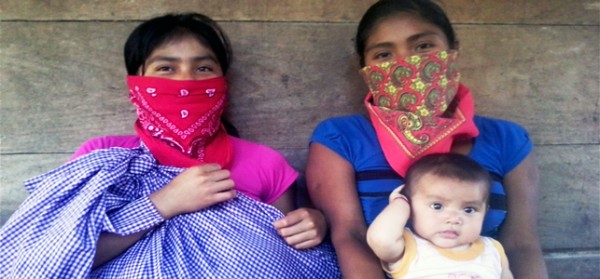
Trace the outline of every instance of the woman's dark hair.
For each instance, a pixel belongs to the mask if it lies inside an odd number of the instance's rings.
[[[226,73],[232,58],[232,52],[228,38],[215,21],[204,15],[196,13],[187,13],[183,14],[169,14],[151,19],[142,23],[132,31],[125,44],[124,49],[125,64],[129,75],[136,75],[147,59],[155,49],[171,41],[179,39],[185,36],[191,35],[198,39],[202,44],[210,48],[215,54],[224,74]]]
[[[421,178],[426,174],[431,174],[439,177],[455,179],[460,181],[473,182],[484,182],[486,193],[488,196],[492,182],[491,176],[487,170],[474,160],[464,155],[453,153],[439,153],[427,155],[419,159],[412,164],[407,171],[404,191],[409,197],[411,189],[415,182]]]
[[[380,0],[370,7],[363,16],[358,26],[357,33],[355,39],[355,48],[360,58],[360,64],[364,67],[364,53],[367,41],[378,24],[383,20],[399,13],[408,13],[417,16],[423,20],[440,28],[445,35],[451,49],[456,49],[456,37],[452,26],[448,18],[442,8],[435,3],[429,0]]]

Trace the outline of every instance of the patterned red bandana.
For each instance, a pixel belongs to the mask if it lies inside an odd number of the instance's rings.
[[[370,90],[365,99],[366,106],[386,158],[394,170],[403,176],[413,161],[427,154],[449,152],[454,139],[469,139],[478,135],[478,131],[473,121],[474,105],[470,91],[459,83],[460,75],[456,68],[457,51],[441,51],[423,56],[418,55],[363,68],[361,73]]]
[[[128,76],[128,82],[130,93],[130,99],[137,109],[138,118],[135,124],[135,128],[142,141],[161,164],[185,168],[204,163],[217,163],[224,167],[228,165],[232,157],[233,149],[226,132],[220,120],[226,103],[227,95],[227,86],[225,78],[221,77],[204,80],[193,80],[181,81],[161,78],[138,76]]]

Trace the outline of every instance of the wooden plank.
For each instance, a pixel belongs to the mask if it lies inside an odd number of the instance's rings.
[[[558,251],[569,249],[599,249],[600,239],[600,183],[600,145],[586,145],[584,146],[540,146],[536,148],[540,169],[540,192],[539,233],[544,249]]]
[[[0,132],[4,138],[0,150],[4,153],[24,153],[73,152],[77,146],[90,137],[103,134],[128,134],[133,132],[132,124],[135,118],[135,111],[129,103],[125,86],[126,72],[123,65],[122,48],[128,34],[135,24],[59,23],[3,23],[0,27],[3,32],[0,38],[0,63],[5,66],[0,71],[0,82],[3,86],[0,119],[4,119]]]
[[[545,255],[545,261],[548,268],[549,278],[558,279],[571,279],[575,278],[580,279],[597,279],[600,272],[600,250],[588,252],[571,252],[549,253]]]
[[[363,12],[376,0],[235,0],[158,0],[141,2],[137,1],[90,1],[86,2],[70,0],[66,1],[31,1],[9,0],[0,7],[0,17],[4,20],[140,20],[170,12],[183,12],[194,11],[206,14],[217,20],[232,21],[298,21],[321,22],[349,22],[358,21]]]
[[[34,155],[0,155],[0,226],[6,222],[10,216],[26,198],[28,194],[23,185],[24,181],[47,172],[58,167],[69,159],[70,154],[38,154]]]
[[[198,11],[219,20],[230,21],[290,21],[313,22],[357,22],[369,6],[376,1],[372,0],[175,0],[157,0],[140,2],[136,1],[84,1],[71,0],[59,1],[7,0],[0,3],[0,19],[7,20],[139,20],[169,12]],[[598,25],[600,21],[598,15],[600,4],[597,0],[581,0],[575,1],[553,0],[500,1],[492,0],[442,0],[441,2],[453,22],[473,24],[529,24],[570,25]]]
[[[598,143],[600,131],[599,119],[600,113],[597,109],[600,105],[600,64],[597,57],[600,52],[600,27],[534,27],[488,26],[484,28],[472,26],[461,26],[458,30],[461,47],[461,67],[464,81],[475,93],[476,111],[483,114],[515,121],[525,126],[537,144],[555,144],[568,143],[575,144]]]
[[[0,23],[3,34],[0,39],[0,82],[3,86],[0,119],[5,120],[0,128],[3,138],[0,153],[25,153],[71,152],[85,140],[96,135],[132,133],[132,124],[135,118],[134,111],[126,96],[121,48],[134,23],[91,23],[86,22],[40,23]],[[596,57],[600,47],[598,27],[512,27],[461,27],[459,31],[462,44],[461,62],[464,82],[474,91],[478,113],[516,121],[528,128],[536,144],[586,144],[599,142],[598,99],[600,72]],[[358,67],[352,46],[353,27],[349,24],[323,25],[292,23],[223,23],[232,38],[235,54],[233,67],[229,75],[231,82],[231,118],[246,138],[278,148],[304,148],[315,124],[328,117],[360,112],[365,89],[357,72]]]
[[[600,11],[600,1],[596,0],[578,0],[574,1],[556,0],[511,0],[507,1],[485,0],[441,0],[449,17],[453,22],[473,24],[535,24],[552,25],[556,24],[565,25],[599,25],[600,19],[598,15]]]

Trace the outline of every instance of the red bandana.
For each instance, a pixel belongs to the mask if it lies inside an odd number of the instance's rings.
[[[138,76],[128,76],[128,82],[131,102],[136,106],[138,118],[135,124],[135,128],[142,141],[150,150],[160,164],[185,168],[204,163],[219,163],[223,168],[227,166],[232,157],[233,149],[226,132],[220,120],[226,103],[226,97],[227,86],[225,78],[221,77],[204,80],[196,80],[181,81],[161,78]]]
[[[423,56],[412,56],[397,60],[363,68],[361,72],[370,90],[365,99],[365,104],[387,160],[397,173],[404,176],[409,166],[415,160],[427,154],[449,152],[455,139],[469,139],[478,135],[478,131],[473,121],[474,105],[470,91],[459,83],[460,75],[457,71],[455,61],[458,55],[457,51],[442,51]]]

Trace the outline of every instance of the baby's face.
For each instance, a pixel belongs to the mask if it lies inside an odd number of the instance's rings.
[[[485,182],[474,183],[439,177],[431,174],[424,174],[413,186],[411,200],[411,217],[415,233],[439,247],[443,248],[461,250],[469,248],[471,243],[479,237],[487,207]]]

